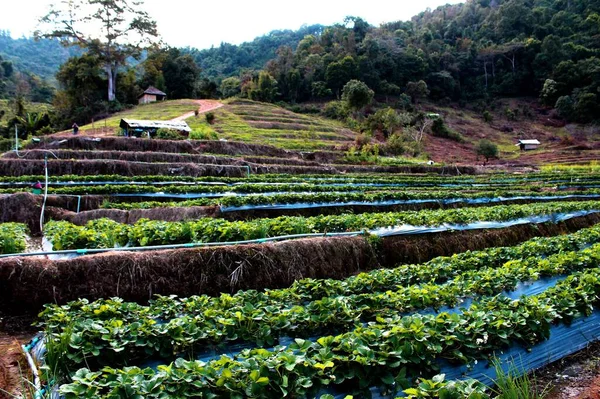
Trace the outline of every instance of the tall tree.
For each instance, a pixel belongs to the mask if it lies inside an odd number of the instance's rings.
[[[128,57],[139,58],[143,50],[153,45],[158,38],[156,23],[146,12],[139,8],[141,1],[117,0],[63,0],[57,5],[52,5],[50,12],[40,19],[40,25],[46,30],[36,31],[36,37],[57,38],[66,46],[79,46],[88,50],[90,54],[98,56],[102,61],[107,76],[108,88],[108,101],[114,101],[116,97],[116,84],[119,67],[126,65]],[[96,27],[100,28],[100,34],[96,36],[92,33]]]

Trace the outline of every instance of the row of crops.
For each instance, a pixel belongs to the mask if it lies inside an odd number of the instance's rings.
[[[596,226],[568,235],[533,239],[513,247],[493,248],[437,258],[425,263],[363,273],[343,280],[300,280],[288,288],[223,294],[219,297],[199,296],[180,298],[173,296],[157,297],[147,305],[125,302],[116,298],[91,302],[81,300],[62,305],[47,305],[39,319],[46,338],[48,368],[56,372],[62,385],[59,390],[68,398],[161,397],[327,397],[335,393],[370,395],[374,386],[381,395],[397,395],[404,391],[410,396],[467,397],[470,391],[487,398],[483,385],[471,381],[447,382],[437,375],[447,361],[453,366],[473,365],[517,344],[529,348],[551,337],[554,325],[569,323],[592,314],[598,304],[600,251],[600,227]],[[528,282],[552,279],[542,292],[527,291]],[[509,292],[519,288],[527,295],[517,299]]]
[[[434,227],[448,224],[459,225],[477,224],[482,221],[493,222],[507,222],[525,218],[524,223],[544,215],[551,217],[574,212],[600,212],[600,201],[580,201],[578,202],[556,202],[455,209],[374,213],[330,215],[309,217],[295,216],[283,216],[275,218],[263,218],[244,221],[230,221],[218,218],[203,218],[196,220],[176,222],[143,219],[133,224],[123,224],[107,219],[92,220],[82,227],[66,221],[53,221],[46,224],[44,231],[46,238],[52,243],[55,250],[94,248],[110,248],[126,246],[143,246],[194,243],[230,242],[302,234],[360,232],[365,230],[376,231],[382,229],[392,230],[406,225],[413,226]]]
[[[19,223],[0,223],[0,254],[6,254],[23,252],[26,248],[27,242],[27,236],[28,230],[25,224]]]
[[[600,290],[600,224],[568,235],[533,239],[512,247],[496,247],[361,273],[345,279],[305,279],[266,286],[257,291],[234,291],[216,296],[204,295],[194,287],[179,294],[199,293],[190,297],[152,296],[154,292],[173,293],[177,290],[156,290],[157,281],[147,281],[152,269],[173,263],[173,273],[182,275],[183,250],[106,255],[106,269],[93,255],[55,262],[34,257],[22,262],[41,285],[46,266],[73,270],[57,304],[47,304],[38,319],[44,353],[44,380],[57,398],[179,398],[183,397],[340,398],[348,394],[360,397],[402,397],[487,398],[493,395],[487,385],[467,377],[482,377],[467,371],[517,348],[532,349],[555,336],[559,326],[578,326],[581,320],[595,320]],[[84,225],[64,221],[46,221],[42,234],[54,250],[109,249],[127,247],[134,251],[153,246],[223,244],[294,237],[365,234],[371,251],[386,243],[370,235],[416,234],[471,229],[483,229],[561,221],[600,212],[600,174],[578,172],[561,174],[499,175],[445,177],[437,175],[264,175],[235,178],[152,176],[64,176],[48,185],[50,195],[105,196],[102,208],[133,210],[129,212],[104,210],[95,212],[129,223],[93,218],[94,212],[72,219]],[[123,214],[160,217],[160,212],[170,212],[168,220],[178,220],[175,210],[132,211],[139,208],[206,206],[245,207],[269,205],[403,203],[453,204],[453,209],[268,217],[249,216],[244,221],[210,216],[181,221],[118,218]],[[0,248],[3,253],[23,252],[27,243],[27,228],[21,224],[0,224],[0,245],[11,237],[13,245]],[[16,178],[0,177],[0,193],[18,193],[42,176],[23,176]],[[106,299],[66,302],[81,295],[65,295],[65,291],[87,292],[95,299],[104,295]],[[226,248],[251,263],[254,256],[244,246]],[[87,261],[107,275],[86,280]],[[149,302],[128,302],[104,291],[103,284],[116,285],[116,295]],[[568,231],[591,222],[592,216],[569,224]],[[269,271],[252,264],[244,273]],[[342,246],[355,238],[329,240]],[[103,199],[98,197],[87,209],[97,206]],[[564,346],[564,350],[576,350],[576,344]],[[212,262],[210,250],[201,253]],[[5,262],[6,270],[19,265]],[[600,338],[585,331],[586,338]],[[146,196],[152,201],[138,202]]]
[[[450,176],[430,175],[410,175],[396,174],[392,175],[370,174],[320,175],[297,175],[275,174],[252,175],[247,177],[205,177],[154,175],[127,176],[119,175],[63,175],[59,177],[50,176],[50,182],[58,184],[62,183],[85,182],[99,183],[106,182],[127,184],[131,182],[147,183],[158,182],[172,182],[175,178],[177,182],[216,183],[224,185],[242,183],[305,183],[309,182],[322,183],[344,183],[349,184],[372,183],[396,183],[440,185],[449,184],[522,184],[539,182],[544,183],[580,183],[600,181],[600,173],[575,172],[577,173],[562,172],[560,173],[539,173],[523,175],[507,175],[503,174]],[[0,176],[0,182],[5,184],[30,183],[45,179],[44,175],[24,175],[22,176]]]

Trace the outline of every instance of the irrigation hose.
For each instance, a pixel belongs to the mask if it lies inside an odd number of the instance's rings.
[[[0,254],[0,258],[29,256],[64,255],[75,254],[80,255],[102,253],[106,252],[125,251],[129,252],[172,249],[191,248],[203,247],[224,246],[251,244],[297,239],[301,238],[320,237],[355,236],[369,233],[366,229],[363,231],[334,233],[319,233],[301,234],[272,237],[248,240],[224,242],[198,243],[192,243],[134,247],[108,248],[84,249],[49,251],[13,254]]]
[[[47,199],[48,193],[48,170],[47,159],[47,155],[45,155],[44,160],[45,179],[44,190],[44,197],[41,209],[40,220],[40,229],[41,233],[43,231],[44,217],[45,207]]]
[[[196,243],[174,244],[139,247],[106,248],[65,250],[10,254],[1,254],[0,258],[55,255],[67,255],[72,254],[81,255],[111,252],[120,252],[160,250],[173,249],[206,247],[239,245],[248,244],[258,244],[262,243],[314,237],[333,237],[367,235],[376,235],[380,237],[386,237],[403,234],[422,234],[461,229],[458,225],[442,225],[435,227],[429,227],[425,230],[405,230],[387,231],[381,228],[374,231],[364,229],[360,231],[346,232],[333,232],[297,234],[238,241],[222,242]],[[499,226],[478,227],[462,228],[462,230],[471,230],[485,228],[500,228],[520,224],[529,223],[533,223],[537,224],[541,223],[563,221],[576,217],[599,213],[600,210],[593,210],[579,211],[563,214],[554,214],[546,215],[536,221],[531,221],[532,217],[515,219],[509,221],[499,222]],[[474,224],[488,223],[492,223],[480,221]],[[426,226],[411,226],[414,228]]]
[[[33,358],[29,352],[26,345],[21,345],[21,348],[26,358],[34,377],[34,386],[36,390],[35,398],[40,397],[42,397],[38,395],[41,390],[41,382],[39,376],[39,372]]]

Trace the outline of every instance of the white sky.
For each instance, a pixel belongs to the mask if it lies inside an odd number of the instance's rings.
[[[217,46],[222,42],[237,44],[248,41],[277,29],[297,29],[302,25],[343,23],[343,19],[349,15],[361,17],[371,24],[376,26],[382,23],[408,19],[429,7],[433,9],[447,3],[458,3],[462,0],[304,0],[300,1],[270,0],[232,0],[228,1],[216,0],[209,1],[195,0],[145,0],[144,9],[155,19],[164,42],[175,47],[195,47],[201,49]],[[31,35],[35,28],[39,17],[45,14],[50,4],[61,0],[3,0],[0,15],[0,29],[9,30],[14,38]]]

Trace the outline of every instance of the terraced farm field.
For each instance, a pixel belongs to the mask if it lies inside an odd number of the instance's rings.
[[[305,150],[330,149],[352,143],[356,136],[355,132],[343,127],[340,123],[322,118],[297,114],[273,105],[244,100],[236,100],[215,111],[215,121],[213,127],[219,134],[219,136],[228,140],[268,144],[287,149]]]
[[[263,398],[412,397],[488,398],[496,376],[495,360],[506,369],[518,357],[520,371],[530,371],[571,354],[600,337],[600,269],[600,173],[595,167],[550,169],[525,174],[485,173],[477,168],[416,165],[382,167],[343,163],[335,144],[352,138],[340,127],[279,110],[260,116],[252,103],[236,102],[216,111],[214,127],[220,136],[256,135],[255,145],[233,141],[172,141],[110,137],[51,137],[0,158],[0,317],[9,322],[25,319],[36,324],[23,348],[32,361],[5,389],[12,393],[24,389],[39,397],[106,398],[259,397]],[[313,152],[294,150],[294,139],[279,142],[280,130],[290,131],[315,133]],[[43,182],[42,195],[25,192],[37,181]]]

